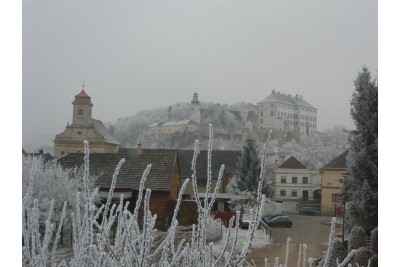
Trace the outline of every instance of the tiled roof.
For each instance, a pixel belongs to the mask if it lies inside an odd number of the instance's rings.
[[[161,154],[143,154],[139,155],[127,154],[103,153],[94,153],[89,156],[90,175],[98,176],[95,185],[103,187],[110,187],[115,169],[122,158],[125,158],[125,162],[120,169],[116,182],[116,188],[121,188],[138,189],[144,171],[149,164],[152,164],[150,172],[145,183],[145,188],[158,191],[169,191],[173,175],[173,168],[177,157],[175,153]],[[83,166],[84,160],[84,153],[71,153],[62,157],[57,160],[63,168],[71,168]]]
[[[295,158],[296,157],[291,156],[291,157],[281,164],[278,168],[285,169],[307,169],[300,161]]]
[[[211,170],[213,179],[217,179],[221,165],[225,163],[225,172],[234,172],[236,169],[236,164],[240,155],[240,151],[224,150],[216,150],[211,153],[212,157],[211,162]],[[192,174],[191,166],[194,152],[190,150],[180,150],[178,153],[179,163],[180,161],[181,178],[190,178]],[[207,178],[208,155],[208,151],[204,150],[201,150],[199,155],[197,155],[196,170],[197,178]]]
[[[88,104],[92,106],[93,106],[92,102],[91,101],[91,97],[87,95],[85,91],[83,89],[79,94],[75,95],[75,100],[71,103],[74,104]]]
[[[107,143],[113,144],[120,145],[120,144],[109,132],[105,127],[101,121],[92,118],[91,121],[92,119],[93,126],[96,132],[97,133],[104,137],[104,141]]]
[[[212,153],[212,164],[211,168],[212,174],[212,178],[215,179],[217,178],[221,165],[225,163],[225,172],[234,172],[236,169],[236,164],[240,155],[240,151],[228,150],[213,150]],[[184,150],[162,149],[142,149],[142,154],[157,153],[177,153],[178,155],[180,169],[180,173],[182,178],[190,178],[192,174],[191,166],[193,157],[193,150]],[[201,150],[199,155],[197,157],[196,173],[198,178],[207,178],[207,162],[208,150]],[[131,148],[120,148],[118,153],[127,153],[136,154],[138,150]]]
[[[346,158],[349,150],[348,148],[347,150],[322,167],[321,169],[347,169],[347,162]]]
[[[293,106],[297,106],[302,107],[315,109],[315,107],[314,107],[307,102],[301,97],[292,97],[294,96],[283,94],[285,93],[276,92],[273,90],[270,95],[261,102],[259,103],[279,103]]]

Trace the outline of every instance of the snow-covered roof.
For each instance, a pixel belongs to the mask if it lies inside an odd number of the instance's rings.
[[[182,125],[193,124],[197,124],[197,123],[191,120],[182,120],[178,121],[169,121],[162,124],[162,126],[173,126]]]
[[[262,101],[259,103],[277,103],[289,105],[315,109],[317,109],[314,107],[306,101],[300,96],[297,95],[294,97],[290,95],[287,95],[283,93],[277,92],[274,90],[272,90],[271,94],[266,98]]]
[[[108,131],[100,120],[97,120],[92,118],[92,120],[93,126],[96,132],[104,137],[104,141],[107,143],[113,144],[120,145],[120,144]]]
[[[162,122],[156,122],[151,124],[150,123],[149,127],[154,127],[163,125],[162,124]]]

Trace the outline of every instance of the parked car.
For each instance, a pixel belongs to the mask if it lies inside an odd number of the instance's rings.
[[[250,223],[255,223],[255,221],[250,219],[248,214],[243,214],[243,215],[239,222],[239,226],[242,228],[247,229],[249,227]],[[262,227],[261,226],[259,223],[258,228]]]
[[[269,214],[265,216],[264,216],[262,220],[265,222],[266,222],[274,218],[280,216],[284,216],[281,214]]]
[[[283,216],[278,216],[267,221],[266,224],[271,227],[278,226],[280,226],[291,227],[293,224],[292,220],[287,216],[285,216],[281,215]]]
[[[299,210],[299,214],[310,215],[320,215],[320,212],[315,210],[310,207],[301,207]]]

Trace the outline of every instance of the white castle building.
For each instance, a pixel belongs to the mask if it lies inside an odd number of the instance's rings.
[[[295,137],[297,138],[317,132],[317,109],[304,100],[303,96],[296,94],[296,96],[288,95],[272,90],[271,94],[261,102],[257,103],[257,129],[277,130],[283,132],[292,132]]]

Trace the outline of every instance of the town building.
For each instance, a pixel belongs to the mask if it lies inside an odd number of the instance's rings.
[[[320,169],[322,182],[321,191],[321,213],[330,214],[335,214],[336,209],[336,213],[341,205],[339,197],[343,183],[342,182],[343,177],[347,175],[347,162],[346,158],[349,150],[346,150],[341,154],[325,165]]]
[[[54,155],[56,158],[69,153],[80,152],[84,151],[83,141],[88,140],[90,145],[91,153],[117,153],[120,144],[108,131],[100,120],[92,118],[92,106],[91,97],[87,95],[83,88],[80,93],[76,95],[74,101],[72,102],[73,106],[73,117],[71,126],[67,124],[66,128],[62,133],[57,135],[53,141],[55,145],[54,150]]]
[[[277,131],[284,135],[291,134],[296,138],[315,133],[317,133],[318,126],[317,115],[317,109],[303,99],[303,96],[296,94],[295,96],[289,95],[272,90],[271,94],[261,102],[257,103],[257,129],[266,129],[266,131],[272,130]]]
[[[294,156],[290,156],[287,160],[282,163],[275,171],[274,180],[274,198],[281,200],[313,200],[320,199],[321,193],[321,177],[319,172],[315,170],[309,170],[298,160]]]
[[[150,153],[144,154],[100,153],[90,154],[90,175],[95,177],[94,185],[99,188],[100,197],[104,200],[108,197],[116,167],[121,160],[126,159],[119,171],[116,181],[112,197],[112,201],[118,203],[123,195],[124,206],[127,201],[129,201],[128,211],[133,212],[139,194],[140,184],[144,172],[148,165],[152,165],[150,171],[147,175],[145,183],[145,189],[151,189],[150,206],[150,210],[152,214],[157,214],[157,220],[166,220],[172,216],[176,201],[180,191],[181,181],[178,157],[176,153]],[[57,159],[57,162],[65,169],[83,168],[84,163],[84,153],[71,153]],[[141,218],[143,215],[143,205],[140,206],[139,213]]]

